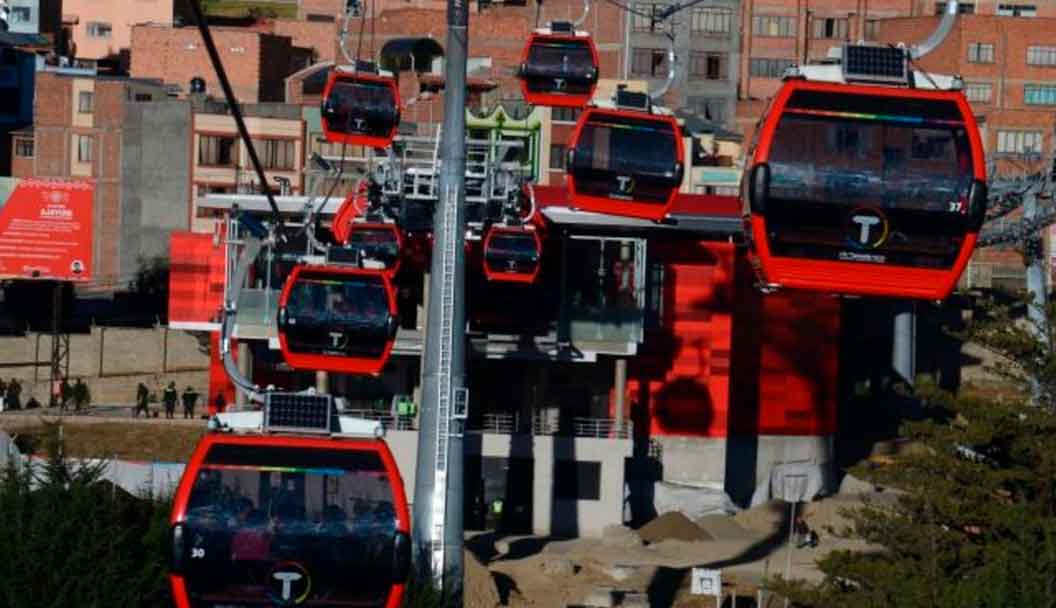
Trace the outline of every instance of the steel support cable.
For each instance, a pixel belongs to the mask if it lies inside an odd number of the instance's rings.
[[[230,83],[200,5],[200,0],[189,0],[189,4],[196,20],[199,31],[207,50],[210,60],[219,80],[227,102],[239,132],[241,138],[246,147],[263,192],[267,199],[273,215],[273,219],[281,235],[284,224],[272,191],[269,185],[262,165],[245,123],[241,110]]]

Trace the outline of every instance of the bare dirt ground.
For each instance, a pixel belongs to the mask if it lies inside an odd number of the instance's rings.
[[[721,569],[727,596],[736,588],[739,598],[753,598],[765,578],[788,571],[791,577],[817,581],[822,577],[814,562],[834,549],[869,549],[864,543],[837,538],[827,532],[828,528],[842,529],[847,524],[840,511],[862,504],[864,500],[890,501],[891,492],[868,492],[864,494],[837,495],[808,504],[804,510],[805,521],[820,534],[818,547],[788,548],[787,537],[788,506],[776,500],[732,516],[710,516],[695,522],[678,513],[667,513],[638,531],[611,527],[601,539],[550,540],[534,537],[495,538],[489,533],[473,536],[466,544],[474,554],[483,557],[483,567],[467,568],[467,591],[485,589],[489,581],[480,581],[485,571],[489,572],[503,606],[534,606],[560,608],[572,606],[646,606],[652,608],[702,608],[716,605],[713,599],[690,595],[690,568],[699,567]],[[493,604],[474,602],[476,608],[493,608]]]

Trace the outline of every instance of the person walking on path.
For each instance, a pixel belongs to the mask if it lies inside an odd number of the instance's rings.
[[[174,419],[176,404],[179,396],[174,382],[170,382],[168,386],[164,390],[162,399],[165,407],[165,415],[167,419]]]
[[[187,386],[182,395],[182,401],[184,409],[184,414],[183,412],[184,419],[194,419],[194,412],[197,400],[199,395],[191,386]]]
[[[137,388],[136,401],[136,406],[132,416],[137,417],[141,411],[147,419],[150,417],[148,406],[150,397],[150,393],[148,388],[144,383],[140,382]]]

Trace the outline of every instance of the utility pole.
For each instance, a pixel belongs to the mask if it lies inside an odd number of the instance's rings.
[[[1027,234],[1024,244],[1024,261],[1027,265],[1026,272],[1026,285],[1030,300],[1027,311],[1032,330],[1039,338],[1044,339],[1048,336],[1047,325],[1048,321],[1046,310],[1047,304],[1043,257],[1043,243],[1040,229]],[[1023,220],[1028,225],[1038,217],[1037,193],[1033,189],[1024,196],[1024,211]],[[1040,385],[1034,379],[1031,383],[1033,401],[1037,402],[1040,397]]]
[[[462,433],[468,397],[465,392],[465,308],[464,295],[465,273],[464,232],[465,128],[466,74],[468,38],[468,0],[448,0],[444,117],[440,145],[439,197],[434,216],[434,242],[429,281],[422,398],[413,513],[415,559],[420,577],[427,574],[446,597],[445,606],[461,607],[462,603],[463,569],[463,448]]]

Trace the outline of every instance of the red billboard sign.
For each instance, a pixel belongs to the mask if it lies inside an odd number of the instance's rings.
[[[68,281],[89,281],[92,275],[93,204],[95,185],[93,181],[71,181],[40,179],[0,178],[0,279],[46,279]]]
[[[212,332],[219,329],[219,314],[224,292],[225,262],[224,247],[214,239],[214,235],[186,232],[173,232],[170,237],[170,281],[168,319],[171,328]]]

